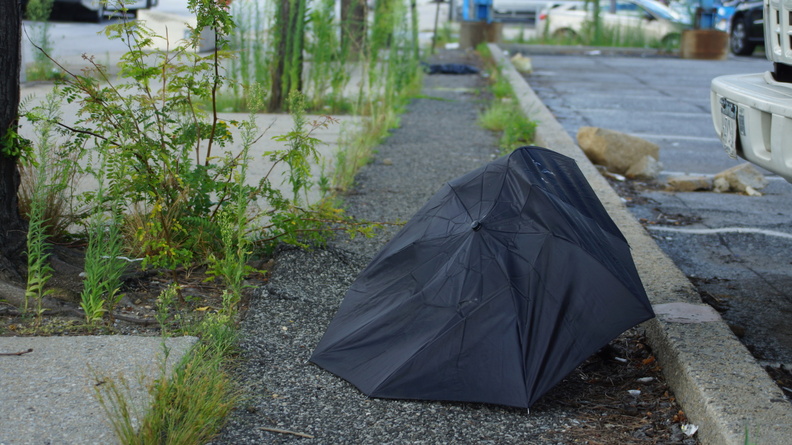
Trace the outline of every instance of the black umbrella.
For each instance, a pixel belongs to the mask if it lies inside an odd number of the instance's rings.
[[[634,265],[628,245],[572,159],[543,148],[525,147],[446,184],[374,258],[353,284],[310,360],[350,382],[371,397],[479,402],[528,407],[592,354],[625,330],[654,316]]]

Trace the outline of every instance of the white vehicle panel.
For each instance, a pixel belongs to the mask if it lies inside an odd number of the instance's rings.
[[[792,183],[792,84],[776,82],[771,73],[763,73],[723,76],[713,79],[711,89],[711,103],[713,124],[717,133],[722,140],[726,137],[722,133],[721,98],[737,104],[737,131],[739,140],[736,150],[738,156],[775,173]]]

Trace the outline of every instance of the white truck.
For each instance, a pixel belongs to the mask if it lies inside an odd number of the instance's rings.
[[[773,70],[762,73],[721,76],[714,79],[711,84],[711,112],[714,126],[726,152],[734,158],[739,157],[766,169],[792,183],[792,2],[781,0],[764,0],[765,55],[773,64]]]

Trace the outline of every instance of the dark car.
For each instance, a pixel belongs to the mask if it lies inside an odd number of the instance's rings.
[[[751,55],[757,45],[764,45],[764,31],[763,27],[764,19],[764,5],[763,1],[750,0],[752,1],[743,1],[736,5],[734,13],[731,18],[730,25],[730,48],[732,53],[736,55],[745,56]]]

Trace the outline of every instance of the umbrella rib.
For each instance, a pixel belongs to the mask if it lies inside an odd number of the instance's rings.
[[[449,183],[447,184],[453,193],[455,197],[464,209],[467,215],[472,219],[472,216],[467,206],[466,206],[464,201],[455,188]]]

